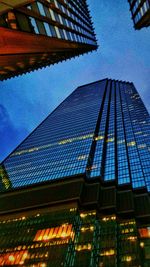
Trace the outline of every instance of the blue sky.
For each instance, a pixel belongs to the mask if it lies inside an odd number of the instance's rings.
[[[127,0],[108,0],[87,0],[94,24],[99,46],[98,52],[93,52],[65,62],[57,64],[53,66],[18,77],[0,83],[0,162],[29,134],[55,107],[77,87],[81,85],[105,78],[110,78],[135,82],[135,85],[149,111],[150,111],[150,32],[150,28],[144,28],[139,31],[134,30]]]

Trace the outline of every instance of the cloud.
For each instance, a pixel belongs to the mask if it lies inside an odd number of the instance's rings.
[[[129,9],[129,5],[127,1],[118,0],[100,1],[87,0],[94,24],[96,34],[100,48],[98,50],[88,54],[68,60],[65,62],[18,77],[0,83],[1,90],[0,93],[0,104],[2,104],[0,111],[0,155],[2,159],[2,154],[6,155],[20,143],[28,133],[32,131],[49,113],[78,86],[108,77],[114,79],[132,81],[135,85],[150,113],[150,74],[150,55],[149,50],[150,36],[149,32],[150,28],[144,28],[139,31],[135,31],[133,27],[133,23]]]
[[[22,126],[20,129],[16,129],[13,124],[9,116],[6,108],[2,105],[0,105],[0,162],[18,145],[21,141],[23,139],[27,136],[29,132],[24,128]]]

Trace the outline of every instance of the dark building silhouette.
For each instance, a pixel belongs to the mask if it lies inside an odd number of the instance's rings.
[[[26,1],[20,0],[10,1],[4,0],[0,2],[0,79],[2,80],[46,66],[83,54],[96,49],[97,45],[93,27],[87,4],[85,0],[79,1],[68,1],[70,0],[62,1],[54,0]]]
[[[141,29],[141,28],[150,26],[150,0],[128,0],[129,4],[130,4],[130,8],[132,15],[132,17],[134,24],[135,29]]]
[[[146,267],[150,266],[150,200],[149,196],[150,186],[150,117],[133,83],[105,79],[79,87],[58,106],[1,164],[0,174],[1,178],[0,183],[0,266],[21,266],[43,267],[50,266],[83,267],[117,266],[121,267],[132,266],[141,266]]]

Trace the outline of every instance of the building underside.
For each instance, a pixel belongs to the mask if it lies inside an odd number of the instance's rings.
[[[5,1],[0,1],[0,74],[0,81],[9,78],[44,67],[51,65],[56,63],[97,49],[97,44],[91,19],[86,1],[77,2],[57,0],[53,1],[44,0],[38,1],[33,0],[27,1],[15,1],[11,4],[4,0]]]
[[[135,27],[136,29],[140,29],[144,26],[142,25],[146,25],[143,27],[149,27],[150,25],[150,9],[147,14],[143,17]]]
[[[12,192],[0,196],[0,211],[1,215],[0,232],[0,266],[7,266],[54,267],[60,266],[73,267],[87,267],[118,266],[122,267],[127,266],[141,266],[146,267],[150,266],[150,211],[148,208],[150,205],[150,199],[148,193],[142,190],[133,190],[129,187],[123,187],[118,189],[114,183],[103,183],[97,178],[94,183],[85,182],[85,178],[78,176],[67,180],[54,182]]]
[[[134,24],[134,28],[137,30],[141,29],[141,28],[150,26],[150,1],[148,0],[143,0],[139,1],[135,0],[128,0],[130,6],[131,14],[132,12],[132,17]]]
[[[1,61],[0,68],[0,79],[3,80],[13,77],[45,67],[72,58],[91,51],[95,49],[92,45],[81,44],[73,42],[69,42],[64,40],[59,40],[56,38],[51,38],[44,36],[37,36],[33,34],[23,33],[17,31],[13,32],[9,29],[5,29],[0,27],[0,63]]]
[[[5,12],[9,12],[7,11],[14,9],[12,8],[16,8],[22,5],[28,4],[29,3],[34,1],[30,0],[14,0],[10,2],[9,0],[0,0],[0,14],[3,14]]]

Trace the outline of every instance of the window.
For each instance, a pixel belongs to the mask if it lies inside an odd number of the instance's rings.
[[[39,34],[39,32],[36,21],[33,17],[30,17],[31,24],[35,33],[38,34]]]
[[[39,2],[37,2],[37,3],[39,10],[40,14],[43,16],[45,16],[45,13],[43,4]]]
[[[48,36],[52,36],[52,32],[51,34],[50,28],[48,23],[44,22],[44,26],[45,26],[46,33]]]

